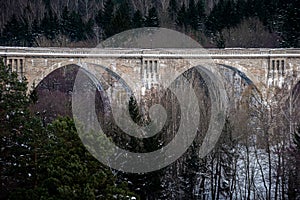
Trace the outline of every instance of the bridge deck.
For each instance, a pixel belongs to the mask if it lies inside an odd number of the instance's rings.
[[[116,48],[118,49],[107,48],[103,49],[99,48],[60,48],[56,47],[48,48],[15,47],[0,47],[0,56],[3,57],[63,57],[67,58],[100,57],[107,57],[116,58],[120,57],[125,58],[144,58],[142,57],[170,58],[174,59],[179,58],[187,58],[191,59],[208,58],[218,59],[227,58],[254,58],[291,57],[300,57],[300,49],[261,49],[263,48],[255,49],[232,48],[226,49],[157,49],[124,49]]]

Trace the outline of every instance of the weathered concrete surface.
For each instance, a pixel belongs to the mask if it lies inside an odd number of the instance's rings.
[[[300,80],[300,49],[209,49],[205,50],[201,49],[90,49],[48,48],[28,48],[0,47],[0,57],[4,58],[4,62],[11,67],[13,71],[17,71],[22,76],[26,76],[29,83],[29,88],[34,84],[36,85],[48,75],[55,70],[66,65],[74,64],[79,66],[86,67],[90,70],[101,71],[100,65],[106,67],[123,77],[125,75],[133,77],[138,77],[143,81],[144,87],[150,87],[165,75],[168,75],[169,69],[174,69],[180,73],[191,67],[208,63],[214,63],[216,69],[226,66],[231,69],[239,71],[250,79],[263,96],[273,88],[285,88],[289,90]]]

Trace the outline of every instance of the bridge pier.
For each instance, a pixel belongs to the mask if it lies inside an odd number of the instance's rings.
[[[7,66],[9,66],[11,72],[15,72],[17,73],[19,78],[21,79],[24,78],[25,72],[25,58],[23,57],[19,58],[21,57],[9,57],[5,59],[4,62]]]

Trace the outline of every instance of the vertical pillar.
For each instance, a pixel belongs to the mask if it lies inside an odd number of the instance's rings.
[[[281,87],[280,76],[281,78],[280,67],[280,61],[278,60],[276,60],[276,69],[277,75],[276,73],[277,77],[276,75],[277,81],[277,86]]]
[[[156,77],[156,81],[158,81],[159,77],[158,76],[159,72],[158,74],[158,69],[159,65],[158,67],[158,62],[156,59],[155,64],[155,69]]]
[[[11,73],[12,71],[12,61],[13,63],[12,59],[9,59],[8,62],[8,66]]]
[[[285,65],[284,60],[281,60],[281,66],[282,72],[282,76],[285,76]]]
[[[13,65],[13,72],[14,70],[17,74],[18,72],[18,59],[14,59],[13,62],[14,60]]]
[[[152,83],[153,73],[153,61],[149,61],[149,66],[150,70],[149,68],[150,74],[150,80]]]
[[[24,60],[22,59],[20,59],[20,63],[19,67],[20,69],[20,73],[21,79],[23,79],[24,73]]]
[[[275,84],[275,60],[272,60],[272,86],[276,85]]]
[[[141,62],[140,75],[141,81],[143,78],[143,74],[144,62],[142,58]]]

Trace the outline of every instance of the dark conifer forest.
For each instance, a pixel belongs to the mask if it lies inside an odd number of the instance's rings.
[[[83,0],[67,1],[57,0],[53,1],[45,0],[15,0],[9,1],[5,0],[0,3],[1,13],[0,24],[1,37],[0,44],[8,46],[68,46],[93,47],[96,43],[125,30],[142,27],[161,27],[174,29],[189,35],[206,47],[299,47],[299,39],[300,29],[299,24],[300,16],[300,5],[298,0],[220,0],[216,1],[210,0],[188,0],[152,1],[126,0],[122,1],[112,0]]]

